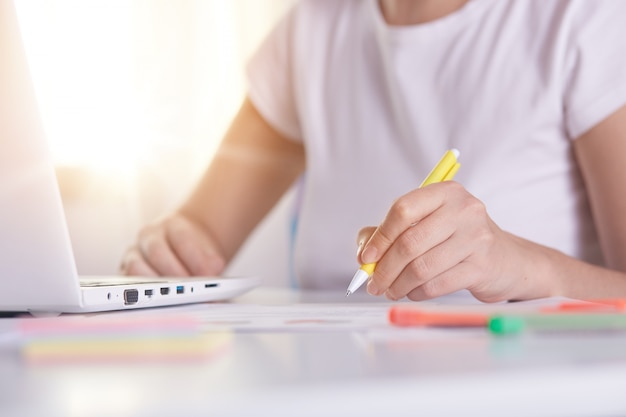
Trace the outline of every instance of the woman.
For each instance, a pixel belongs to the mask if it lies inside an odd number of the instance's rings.
[[[307,167],[296,247],[296,268],[303,288],[346,288],[356,264],[350,243],[358,231],[358,262],[379,262],[367,286],[369,294],[423,300],[465,289],[484,302],[562,295],[577,298],[626,297],[626,193],[621,192],[626,173],[620,166],[626,151],[626,105],[626,3],[621,1],[411,0],[305,0],[298,3],[269,36],[248,65],[249,93],[201,183],[177,212],[141,230],[137,243],[125,255],[121,269],[129,275],[211,275],[221,273],[249,233]],[[446,148],[459,148],[463,164],[454,181],[415,189]]]

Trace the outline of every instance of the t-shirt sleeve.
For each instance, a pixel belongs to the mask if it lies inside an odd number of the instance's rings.
[[[293,46],[295,35],[294,31],[297,6],[294,6],[279,22],[264,40],[248,62],[246,69],[248,81],[248,96],[257,110],[268,123],[279,132],[294,140],[301,140],[301,132],[296,104],[294,79]]]
[[[626,0],[598,0],[590,1],[582,0],[578,26],[573,28],[570,69],[564,95],[566,127],[571,138],[576,139],[624,105],[626,104]]]

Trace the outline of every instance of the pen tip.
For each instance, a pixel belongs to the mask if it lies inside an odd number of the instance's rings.
[[[349,290],[346,292],[346,296],[347,298],[350,294],[351,296],[351,292]]]

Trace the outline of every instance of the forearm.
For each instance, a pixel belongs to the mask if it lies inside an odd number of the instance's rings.
[[[623,191],[623,185],[626,180],[626,172],[623,168],[623,157],[626,153],[626,105],[618,110],[574,141],[574,150],[586,188],[595,225],[607,268],[589,264],[567,256],[559,252],[535,245],[528,245],[532,254],[527,265],[538,270],[536,279],[550,283],[549,290],[551,295],[561,295],[574,298],[585,298],[626,297],[626,218],[623,214],[626,210],[626,195]]]
[[[512,282],[517,283],[516,288],[512,289],[513,299],[530,299],[553,296],[561,296],[579,299],[596,299],[620,297],[626,297],[626,274],[623,272],[588,263],[569,256],[559,251],[516,237],[512,237],[516,247],[518,263],[513,265],[510,273],[519,275]]]
[[[267,214],[303,171],[304,167],[304,152],[301,145],[281,136],[266,123],[247,100],[246,101],[220,147],[207,171],[190,197],[181,207],[180,212],[200,223],[218,244],[226,261],[230,260],[260,220]]]

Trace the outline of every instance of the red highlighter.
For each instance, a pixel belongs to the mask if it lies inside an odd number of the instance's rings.
[[[403,327],[420,326],[455,327],[486,327],[488,323],[488,314],[463,312],[443,312],[422,310],[412,307],[398,306],[394,306],[390,308],[388,315],[390,323],[394,325]]]
[[[621,312],[626,310],[626,299],[595,299],[597,300],[566,301],[554,307],[547,307],[540,310],[543,312],[550,312],[554,313],[557,312],[561,313],[572,312]]]

